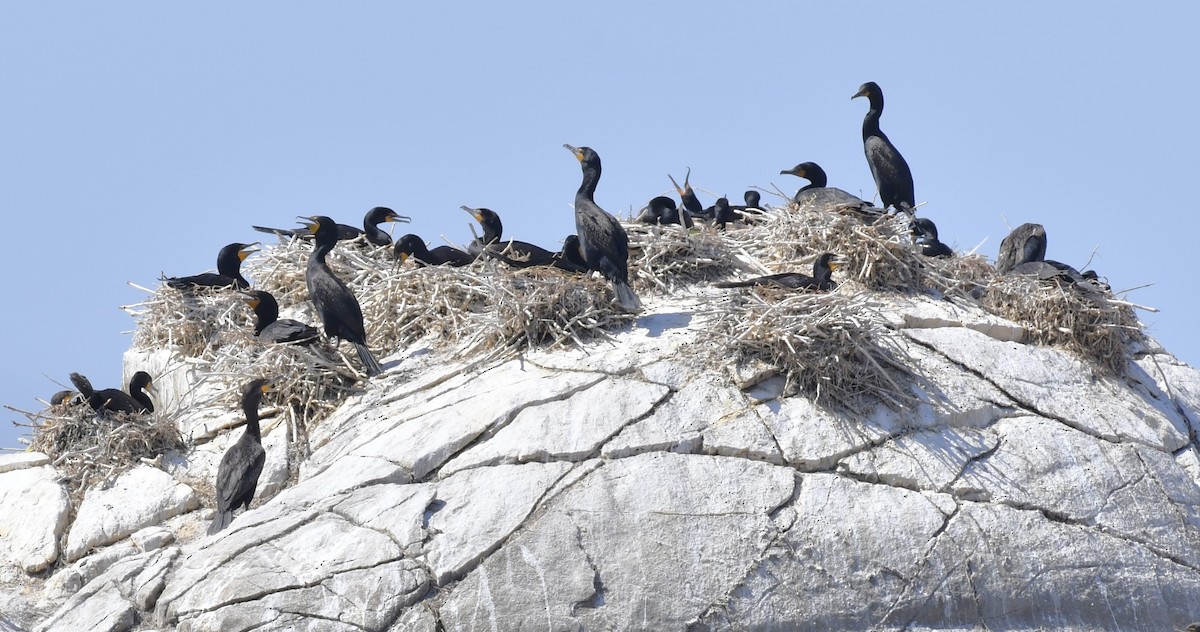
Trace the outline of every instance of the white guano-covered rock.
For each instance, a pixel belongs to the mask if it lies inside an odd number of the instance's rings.
[[[175,481],[169,474],[155,468],[141,465],[122,475],[107,489],[92,489],[86,493],[69,532],[65,551],[68,562],[78,559],[94,547],[118,541],[144,527],[161,524],[164,520],[199,507],[199,499],[191,488]]]
[[[30,573],[41,571],[58,559],[60,538],[67,528],[70,503],[67,493],[57,481],[57,472],[51,466],[43,466],[17,469],[0,474],[0,559],[17,566]]]

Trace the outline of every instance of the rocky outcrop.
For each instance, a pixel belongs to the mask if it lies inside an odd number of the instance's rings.
[[[293,484],[262,498],[216,537],[203,535],[209,513],[180,496],[180,481],[205,481],[227,438],[167,460],[169,474],[149,467],[126,474],[147,497],[138,518],[115,518],[119,484],[85,499],[68,539],[68,558],[84,557],[18,589],[40,591],[12,621],[43,630],[409,630],[1180,629],[1200,616],[1200,475],[1195,423],[1200,417],[1200,374],[1160,350],[1147,350],[1122,378],[1098,376],[1085,362],[1056,349],[1023,345],[1020,327],[967,306],[918,296],[889,305],[890,338],[918,379],[911,387],[912,405],[855,416],[783,394],[782,378],[759,379],[743,390],[702,336],[704,297],[661,302],[627,330],[581,349],[531,352],[513,360],[454,364],[438,353],[406,350],[391,368],[308,432],[310,449]],[[40,464],[0,474],[0,492],[14,498],[9,475],[54,488],[52,468]],[[24,559],[6,534],[4,558],[34,571],[56,559],[46,553]]]

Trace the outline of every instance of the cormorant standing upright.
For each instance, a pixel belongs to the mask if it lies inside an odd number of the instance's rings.
[[[241,403],[246,419],[246,429],[237,442],[226,451],[219,465],[215,488],[215,498],[217,505],[217,512],[208,530],[209,535],[217,533],[229,525],[233,518],[233,512],[239,508],[248,508],[255,494],[258,479],[265,463],[265,451],[262,445],[258,408],[264,393],[272,387],[267,379],[256,379],[243,386]]]
[[[600,272],[612,285],[618,302],[626,312],[635,313],[641,309],[641,302],[628,283],[628,237],[624,229],[616,219],[598,206],[594,201],[594,193],[601,175],[601,162],[597,153],[589,147],[575,147],[564,143],[580,162],[583,174],[582,181],[575,198],[575,214],[579,249],[589,269]]]
[[[235,286],[239,289],[247,289],[251,284],[241,273],[240,267],[243,261],[251,254],[258,251],[253,248],[258,242],[248,244],[238,243],[232,243],[225,246],[219,251],[217,259],[217,273],[205,273],[183,277],[171,277],[166,279],[166,283],[173,288],[182,290],[197,287],[224,287]]]
[[[862,132],[865,154],[878,189],[883,209],[891,207],[912,215],[916,206],[913,179],[910,169],[903,157],[885,134],[881,131],[879,122],[884,106],[884,99],[880,88],[875,82],[868,82],[863,84],[853,98],[864,96],[869,99],[870,108],[863,121]]]
[[[338,278],[327,265],[326,258],[338,241],[336,224],[328,216],[313,216],[302,220],[315,237],[315,247],[309,258],[306,271],[306,284],[311,299],[323,323],[326,335],[351,342],[355,347],[369,377],[380,374],[382,369],[366,345],[366,334],[361,308],[356,298],[343,281]]]

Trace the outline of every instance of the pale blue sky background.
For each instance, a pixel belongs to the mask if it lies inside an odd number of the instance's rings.
[[[24,2],[0,6],[0,206],[5,228],[0,402],[32,409],[77,370],[101,387],[116,386],[132,320],[117,308],[143,297],[125,283],[153,284],[161,272],[186,275],[210,268],[224,243],[259,239],[250,224],[293,226],[295,215],[321,213],[356,224],[369,206],[386,205],[415,218],[410,229],[430,241],[470,239],[462,204],[491,207],[502,215],[507,234],[550,247],[575,230],[570,205],[581,171],[562,143],[594,146],[605,164],[597,202],[618,213],[669,190],[668,172],[681,176],[690,165],[695,186],[738,198],[749,185],[795,190],[802,182],[777,173],[803,160],[819,162],[841,189],[874,194],[859,136],[866,102],[849,98],[868,79],[881,83],[888,102],[881,124],[912,166],[922,214],[935,220],[946,243],[993,257],[1008,228],[1030,220],[1046,225],[1050,258],[1096,268],[1117,290],[1154,283],[1129,297],[1163,311],[1142,316],[1152,335],[1193,365],[1200,361],[1200,343],[1195,342],[1196,130],[1197,4],[1178,2],[1142,10],[1129,3],[957,3],[936,11],[894,2],[806,3],[485,3],[96,3]],[[2,411],[0,446],[15,446],[14,414]]]

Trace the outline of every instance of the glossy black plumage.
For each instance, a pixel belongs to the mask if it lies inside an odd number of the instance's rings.
[[[583,257],[579,244],[579,240],[577,235],[573,234],[564,238],[562,248],[558,254],[559,258],[570,263],[584,271],[588,271],[588,266],[586,261]]]
[[[709,209],[705,209],[698,199],[694,191],[690,185],[690,166],[685,177],[685,184],[681,187],[669,173],[668,176],[681,198],[682,208],[693,217],[703,217],[711,219],[712,215]]]
[[[1016,228],[1002,241],[996,267],[998,272],[1005,274],[1016,274],[1035,277],[1041,280],[1069,281],[1086,291],[1093,291],[1099,288],[1098,278],[1089,278],[1072,266],[1058,261],[1045,259],[1048,241],[1044,227],[1039,224],[1026,223]]]
[[[324,216],[315,216],[305,219],[309,229],[315,236],[315,247],[309,258],[306,271],[306,283],[309,295],[323,323],[326,335],[353,343],[369,377],[377,375],[383,370],[366,345],[366,334],[361,308],[356,298],[344,282],[335,275],[326,263],[326,257],[338,241],[336,225],[331,218]]]
[[[260,290],[255,290],[246,293],[246,301],[256,315],[255,336],[262,341],[282,344],[295,343],[304,343],[314,341],[319,335],[318,330],[310,325],[291,319],[279,319],[279,306],[277,300],[268,292]]]
[[[253,249],[257,242],[246,244],[236,242],[227,245],[220,250],[217,257],[217,273],[205,273],[183,277],[171,277],[166,279],[167,285],[173,288],[183,290],[195,287],[235,287],[241,289],[246,289],[251,285],[241,272],[241,263],[251,254],[258,251]]]
[[[256,379],[243,386],[241,403],[246,419],[246,429],[237,442],[226,451],[219,465],[215,488],[217,512],[208,530],[209,535],[217,533],[229,525],[233,518],[233,512],[240,508],[248,508],[255,494],[258,480],[265,463],[265,451],[262,445],[258,410],[263,394],[271,389],[267,379]]]
[[[469,249],[472,254],[487,253],[491,255],[497,254],[502,255],[501,260],[517,267],[552,265],[554,261],[554,253],[546,249],[531,243],[520,241],[503,239],[503,226],[500,216],[489,208],[460,207],[478,221],[483,231],[483,235],[471,244]]]
[[[643,211],[638,216],[637,221],[647,224],[678,224],[688,228],[693,226],[691,215],[687,210],[678,208],[674,200],[665,196],[658,196],[651,199]]]
[[[921,246],[922,254],[926,256],[944,258],[950,257],[954,254],[951,249],[939,240],[936,225],[927,218],[918,218],[913,220],[911,230],[914,237]]]
[[[149,397],[142,389],[149,388],[152,384],[150,376],[143,371],[139,371],[132,377],[129,385],[130,393],[111,388],[95,390],[88,379],[79,373],[70,373],[70,380],[82,397],[95,412],[103,414],[111,412],[136,413],[153,412],[154,406]]]
[[[751,278],[746,280],[714,283],[715,287],[726,288],[771,285],[775,285],[798,290],[829,291],[836,288],[837,284],[831,278],[832,271],[838,267],[838,263],[834,260],[835,255],[828,253],[823,253],[814,261],[812,276],[800,273],[781,273]]]
[[[337,230],[337,241],[348,241],[363,237],[369,242],[378,246],[387,246],[391,244],[392,240],[389,234],[379,228],[379,224],[388,222],[407,223],[411,221],[409,217],[400,215],[388,207],[374,207],[365,214],[362,229],[346,224],[336,224]],[[258,231],[285,237],[298,237],[306,239],[312,238],[312,233],[304,229],[285,229],[256,226],[251,227]]]
[[[789,169],[780,171],[780,175],[792,175],[807,179],[810,183],[802,187],[794,194],[793,199],[798,205],[822,209],[845,208],[868,215],[875,216],[882,214],[883,209],[877,209],[869,202],[863,200],[841,189],[828,186],[827,173],[815,162],[803,162]]]
[[[459,249],[444,245],[429,249],[421,238],[413,234],[406,234],[396,241],[393,251],[394,256],[402,265],[407,259],[412,258],[420,268],[429,265],[433,266],[446,264],[456,267],[468,265],[475,260],[476,256]]]
[[[882,208],[892,207],[900,211],[912,214],[916,204],[912,174],[906,161],[887,136],[881,131],[879,122],[884,106],[884,99],[880,87],[872,81],[863,84],[853,98],[866,96],[871,106],[863,121],[862,132],[865,154],[879,192]]]
[[[600,158],[594,150],[588,147],[574,147],[568,144],[563,144],[580,162],[582,170],[582,181],[575,197],[575,215],[579,249],[589,269],[600,272],[612,285],[618,302],[625,311],[632,313],[641,310],[641,302],[630,286],[628,280],[628,236],[619,222],[594,202],[594,194],[602,171]]]

